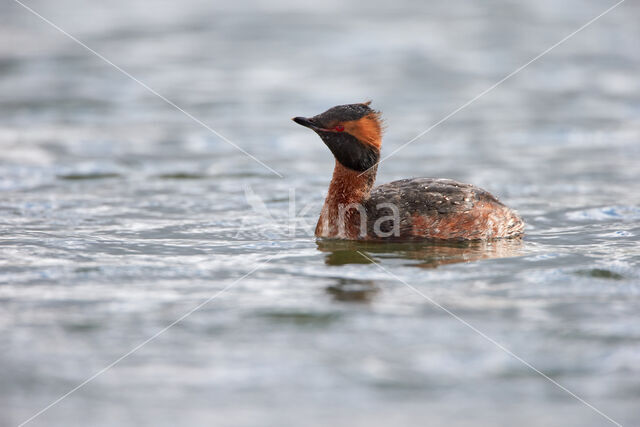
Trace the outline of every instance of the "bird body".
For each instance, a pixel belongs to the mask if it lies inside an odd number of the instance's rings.
[[[369,103],[336,106],[312,118],[295,117],[294,121],[315,131],[330,149],[336,160],[333,175],[315,232],[317,237],[356,240],[414,240],[419,239],[442,240],[482,240],[522,236],[524,229],[524,223],[517,214],[488,192],[475,186],[447,179],[425,178],[404,179],[373,187],[380,155],[381,137],[381,125],[380,114],[369,107]]]

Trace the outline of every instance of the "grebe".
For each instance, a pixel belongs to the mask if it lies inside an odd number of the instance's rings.
[[[370,108],[370,101],[365,103],[339,105],[311,118],[299,117],[292,118],[295,122],[316,132],[335,156],[334,172],[315,232],[317,237],[356,240],[409,240],[422,239],[445,240],[480,240],[517,237],[523,234],[524,224],[519,216],[488,192],[475,186],[448,179],[418,178],[398,180],[373,188],[379,160],[382,137],[381,114]]]

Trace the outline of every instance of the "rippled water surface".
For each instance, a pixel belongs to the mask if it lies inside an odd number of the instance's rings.
[[[331,155],[315,135],[289,121],[291,116],[316,114],[333,105],[371,99],[388,121],[383,156],[420,133],[614,4],[606,1],[366,2],[298,2],[122,1],[96,2],[31,0],[30,7],[282,175],[276,175],[13,1],[0,3],[0,426],[18,425],[185,314],[197,310],[30,422],[41,426],[306,425],[601,426],[611,422],[525,365],[524,360],[621,425],[640,425],[640,78],[640,10],[637,3],[626,1],[380,165],[379,183],[411,176],[447,177],[482,186],[519,211],[528,225],[525,241],[462,245],[448,244],[372,245],[316,241],[311,234],[333,166]]]

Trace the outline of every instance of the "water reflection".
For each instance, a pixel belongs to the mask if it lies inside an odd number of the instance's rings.
[[[370,302],[379,291],[378,287],[373,280],[361,280],[346,278],[337,278],[334,285],[327,287],[327,293],[331,294],[336,301],[349,302]]]
[[[372,262],[358,252],[363,253],[370,257],[381,256],[385,258],[402,259],[417,261],[409,265],[424,268],[435,268],[442,265],[476,261],[486,259],[520,256],[523,252],[523,239],[505,239],[505,240],[470,242],[410,242],[404,243],[392,242],[388,243],[327,240],[320,240],[316,242],[319,250],[326,253],[325,261],[327,265],[337,266],[351,264],[367,264]]]

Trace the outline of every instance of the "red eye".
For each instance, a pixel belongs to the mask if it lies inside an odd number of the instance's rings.
[[[335,131],[340,132],[344,131],[344,126],[342,125],[337,125],[334,127]]]

